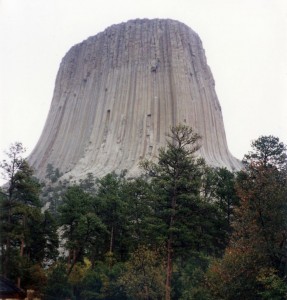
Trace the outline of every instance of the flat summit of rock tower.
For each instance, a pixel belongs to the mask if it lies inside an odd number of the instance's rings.
[[[54,93],[49,113],[41,136],[29,159],[30,164],[35,168],[37,177],[44,178],[48,164],[52,164],[68,177],[78,179],[86,176],[90,171],[99,177],[113,171],[127,170],[132,174],[137,173],[139,161],[144,158],[155,159],[158,153],[158,148],[166,145],[166,135],[171,127],[181,123],[190,126],[202,136],[202,147],[199,152],[209,165],[226,167],[230,169],[240,169],[240,162],[230,154],[227,145],[221,109],[215,90],[213,76],[207,64],[205,54],[199,36],[187,26],[177,21],[165,19],[137,19],[109,27],[104,31],[72,47],[62,60],[56,80]]]

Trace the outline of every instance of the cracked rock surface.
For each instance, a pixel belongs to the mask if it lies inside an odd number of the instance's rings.
[[[193,30],[178,21],[158,19],[137,19],[109,27],[104,31],[72,47],[63,58],[57,75],[51,107],[41,136],[29,159],[30,164],[35,168],[36,174],[41,178],[45,177],[47,164],[51,164],[65,174],[64,177],[78,179],[85,177],[89,171],[100,177],[112,171],[120,171],[126,169],[132,175],[138,174],[138,163],[143,158],[156,159],[159,147],[165,146],[166,136],[171,126],[181,123],[190,126],[202,136],[202,147],[199,151],[199,155],[205,158],[208,164],[214,166],[221,166],[237,170],[241,167],[240,162],[230,154],[227,144],[221,109],[215,90],[214,80],[206,59],[200,38]]]

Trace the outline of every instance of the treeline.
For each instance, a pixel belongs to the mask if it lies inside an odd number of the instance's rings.
[[[286,279],[287,266],[286,261],[287,247],[286,242],[287,166],[285,145],[273,136],[263,136],[252,143],[252,151],[244,156],[242,171],[234,173],[224,168],[212,168],[207,166],[203,159],[196,158],[195,153],[200,148],[200,137],[187,126],[179,125],[170,129],[166,149],[160,149],[157,162],[141,161],[142,177],[128,178],[125,173],[118,175],[111,173],[102,178],[94,178],[92,173],[75,185],[61,179],[61,173],[49,164],[45,186],[38,183],[30,167],[22,157],[24,149],[20,143],[13,145],[8,153],[8,160],[2,162],[1,166],[9,182],[1,193],[1,273],[16,282],[23,288],[35,289],[43,299],[167,299],[286,299],[287,288]]]

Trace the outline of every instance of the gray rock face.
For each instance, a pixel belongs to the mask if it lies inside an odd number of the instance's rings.
[[[72,47],[62,60],[56,81],[52,103],[43,132],[29,159],[37,174],[41,179],[45,176],[47,164],[51,164],[65,173],[67,178],[72,176],[77,179],[84,177],[88,172],[92,172],[98,177],[114,170],[118,171],[126,169],[132,174],[137,174],[139,161],[144,158],[156,159],[159,147],[165,146],[166,136],[171,126],[181,123],[191,126],[202,136],[202,147],[198,154],[206,159],[207,163],[214,166],[224,166],[230,169],[240,169],[240,162],[232,156],[228,150],[220,105],[216,95],[213,77],[207,63],[201,41],[197,34],[185,25],[177,21],[156,19],[152,20],[143,19],[130,21],[109,27],[104,31]]]

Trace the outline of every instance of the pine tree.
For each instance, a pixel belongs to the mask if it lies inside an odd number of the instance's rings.
[[[64,239],[65,243],[64,247],[69,251],[68,264],[69,265],[68,274],[71,273],[76,263],[82,262],[85,256],[89,257],[94,250],[96,248],[103,243],[104,236],[107,234],[107,230],[98,213],[93,205],[93,197],[89,194],[85,192],[78,186],[69,187],[64,197],[63,202],[59,209],[59,222],[62,229],[62,238]]]
[[[161,222],[158,227],[158,233],[163,235],[166,243],[166,262],[167,268],[166,272],[165,295],[166,300],[171,299],[171,286],[173,263],[174,258],[183,251],[187,252],[187,249],[197,250],[200,248],[201,222],[201,217],[205,209],[203,204],[200,200],[200,189],[202,172],[203,160],[195,158],[195,154],[199,147],[200,136],[193,132],[192,128],[183,125],[179,125],[171,128],[171,132],[168,136],[167,144],[167,148],[159,150],[158,164],[146,161],[142,162],[142,166],[149,174],[152,178],[152,183],[158,196],[156,212],[158,217]]]
[[[160,236],[155,229],[157,221],[157,217],[155,213],[154,200],[155,195],[154,195],[151,184],[144,178],[139,177],[131,180],[126,180],[123,184],[122,190],[123,192],[123,197],[126,204],[126,212],[125,217],[126,221],[127,233],[126,240],[128,244],[129,253],[135,251],[139,246],[144,245],[151,248],[157,248],[161,243]]]
[[[107,229],[109,233],[109,237],[105,244],[106,244],[106,249],[105,253],[112,259],[115,254],[121,259],[126,256],[128,249],[125,241],[126,237],[126,216],[127,208],[126,203],[123,198],[123,194],[122,190],[123,184],[123,178],[119,176],[114,173],[110,173],[105,176],[97,181],[97,191],[95,199],[96,203],[100,204],[99,211],[101,218]]]
[[[3,270],[3,274],[13,279],[17,279],[17,283],[20,288],[22,284],[27,287],[33,285],[31,281],[32,273],[36,268],[37,264],[41,270],[44,266],[45,260],[55,259],[57,243],[56,228],[44,226],[45,217],[41,211],[41,204],[39,199],[40,189],[40,185],[37,179],[33,175],[33,170],[22,156],[25,151],[21,143],[14,143],[7,154],[9,160],[5,160],[0,164],[4,174],[8,180],[4,194],[2,194],[1,209],[1,234],[1,243],[2,247],[1,256]],[[50,242],[52,237],[53,243]],[[45,232],[45,236],[41,235]],[[55,254],[51,255],[52,251]]]
[[[238,174],[237,181],[237,192],[240,199],[239,206],[234,209],[234,220],[232,224],[232,230],[231,241],[225,252],[223,259],[212,264],[209,273],[209,282],[213,295],[221,299],[261,299],[259,295],[268,294],[278,295],[279,291],[273,285],[274,281],[280,287],[281,295],[278,299],[284,299],[284,291],[281,287],[284,283],[284,279],[286,275],[286,238],[287,234],[286,213],[287,185],[286,168],[287,164],[286,157],[286,147],[276,138],[269,136],[260,138],[252,143],[253,151],[244,157],[245,169]]]

